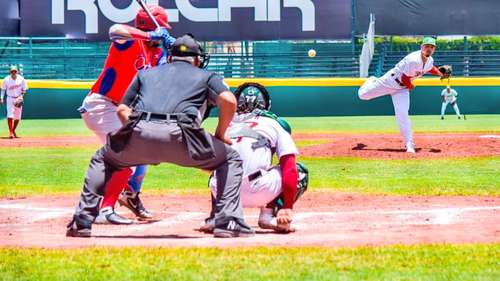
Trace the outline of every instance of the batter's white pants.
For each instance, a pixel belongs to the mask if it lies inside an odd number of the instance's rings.
[[[456,102],[456,100],[454,100],[450,102],[446,101],[442,103],[441,112],[441,116],[444,116],[445,114],[446,108],[449,103],[451,103],[455,112],[457,116],[461,116],[460,111]]]
[[[87,127],[97,135],[102,144],[106,143],[107,134],[114,131],[118,130],[122,125],[117,115],[117,106],[100,94],[91,94],[84,99],[81,109],[82,113],[81,116]]]
[[[276,199],[282,192],[282,181],[281,170],[279,166],[276,166],[269,170],[261,170],[262,176],[252,181],[248,181],[248,176],[244,176],[240,188],[240,195],[242,202],[244,208],[259,208],[264,207],[269,203]],[[209,186],[213,195],[216,196],[217,192],[217,182],[216,177],[210,177]]]
[[[402,89],[398,89],[385,86],[380,78],[370,77],[360,88],[358,92],[359,99],[368,100],[387,95],[391,95],[395,113],[395,116],[400,129],[400,132],[404,138],[405,144],[409,142],[413,142],[413,137],[412,126],[409,114],[410,99],[409,90],[406,88]]]
[[[14,106],[14,103],[16,99],[17,98],[8,96],[6,98],[6,102],[7,118],[13,119],[16,120],[20,120],[22,115],[22,107],[18,107]]]

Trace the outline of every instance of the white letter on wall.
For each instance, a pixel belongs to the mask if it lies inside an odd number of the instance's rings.
[[[177,7],[184,17],[191,21],[196,22],[218,22],[217,8],[198,8],[193,6],[189,0],[176,0],[175,2]]]
[[[88,33],[94,33],[92,34],[98,33],[98,9],[94,4],[94,0],[68,0],[68,10],[80,10],[84,13],[85,17],[85,32]]]
[[[65,5],[65,0],[52,0],[52,8],[51,6],[52,12],[52,24],[64,24],[64,20],[65,10],[64,11]]]
[[[255,10],[255,21],[267,21],[267,0],[218,0],[219,12],[219,21],[231,21],[231,8],[244,8],[253,7]]]
[[[302,30],[305,31],[315,31],[315,8],[314,3],[310,0],[284,0],[284,7],[294,7],[299,8],[302,14]]]

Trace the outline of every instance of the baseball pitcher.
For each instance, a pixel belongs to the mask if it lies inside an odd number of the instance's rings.
[[[117,107],[138,70],[157,66],[167,62],[165,52],[175,40],[166,30],[171,28],[168,22],[168,17],[162,6],[148,5],[149,9],[161,28],[156,28],[155,24],[143,8],[138,13],[135,20],[135,27],[119,24],[113,25],[110,29],[109,33],[112,41],[104,67],[100,75],[79,110],[87,127],[95,133],[103,144],[106,143],[107,134],[120,128],[122,124],[117,116]],[[142,184],[146,171],[146,166],[137,166],[124,191],[111,188],[107,190],[102,201],[100,214],[95,223],[131,224],[133,221],[120,216],[114,212],[114,206],[117,200],[123,205],[128,208],[139,218],[152,218],[151,214],[143,205],[139,197]]]
[[[7,114],[7,120],[9,131],[9,138],[17,138],[16,130],[18,126],[21,119],[23,106],[24,102],[24,96],[27,92],[28,88],[26,81],[23,76],[20,75],[16,66],[10,66],[10,74],[3,79],[1,88],[0,101],[1,105],[5,103],[4,96],[7,96],[6,100]]]
[[[296,158],[299,153],[291,135],[291,129],[288,123],[283,119],[270,112],[271,101],[268,92],[262,85],[255,83],[245,83],[236,90],[235,94],[238,100],[237,112],[233,119],[227,132],[227,136],[231,139],[233,148],[238,152],[243,162],[243,179],[240,189],[240,193],[243,206],[247,208],[260,208],[260,213],[258,224],[262,229],[270,229],[280,232],[290,232],[294,230],[291,226],[293,218],[293,206],[297,199],[306,191],[308,183],[308,170],[304,165],[296,162]],[[213,209],[211,215],[201,226],[200,231],[210,232],[215,228]],[[212,192],[212,202],[215,202],[215,195],[217,194],[218,184],[216,176],[212,175],[209,181],[209,186]],[[279,159],[279,165],[272,165],[273,154]]]
[[[381,96],[390,95],[393,103],[396,119],[403,137],[405,146],[408,153],[415,153],[415,149],[411,121],[409,117],[410,95],[410,91],[414,89],[412,81],[421,77],[427,73],[438,76],[442,78],[448,78],[451,74],[451,66],[435,67],[432,56],[436,49],[436,39],[431,37],[425,37],[421,45],[421,50],[413,52],[408,55],[404,58],[393,68],[380,78],[370,77],[360,88],[358,92],[359,98],[363,100],[370,100]]]
[[[441,94],[442,99],[441,116],[441,120],[444,120],[445,111],[448,104],[451,104],[459,120],[462,117],[459,108],[457,102],[458,93],[453,89],[449,86],[447,86],[447,88],[442,91]]]

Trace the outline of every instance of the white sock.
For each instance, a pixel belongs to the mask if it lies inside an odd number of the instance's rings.
[[[459,109],[457,104],[455,103],[453,106],[454,109],[457,115],[457,116],[461,116]]]

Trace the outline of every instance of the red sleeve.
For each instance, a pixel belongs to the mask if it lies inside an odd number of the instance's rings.
[[[401,79],[401,83],[403,84],[410,90],[414,89],[415,87],[412,83],[412,82],[410,77],[405,75],[406,74],[402,74]]]
[[[438,67],[434,66],[433,67],[429,72],[431,74],[437,76],[441,76],[441,72],[439,71]]]
[[[296,162],[296,158],[294,154],[289,154],[281,157],[279,163],[280,161],[280,166],[282,174],[282,190],[284,197],[284,208],[289,209],[293,209],[295,199],[297,192],[298,174]]]

